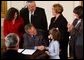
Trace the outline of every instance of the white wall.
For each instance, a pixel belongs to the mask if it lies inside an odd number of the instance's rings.
[[[37,6],[44,8],[46,13],[48,24],[49,25],[50,24],[50,20],[52,16],[52,5],[56,3],[61,3],[59,4],[63,5],[64,9],[63,14],[66,18],[69,23],[73,23],[72,22],[74,18],[73,17],[73,11],[74,7],[78,6],[79,4],[80,6],[80,2],[78,1],[36,1]],[[9,7],[14,7],[18,9],[19,10],[26,5],[26,2],[24,1],[7,1],[7,9],[11,8]]]

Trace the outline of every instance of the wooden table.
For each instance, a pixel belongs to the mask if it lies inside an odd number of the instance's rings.
[[[48,59],[49,57],[45,52],[45,51],[36,50],[32,55],[27,55],[28,58],[26,59],[30,58],[28,59]]]

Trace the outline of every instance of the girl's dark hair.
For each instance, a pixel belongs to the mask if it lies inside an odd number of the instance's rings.
[[[79,18],[83,18],[83,6],[78,6],[74,8],[73,12],[79,16]]]
[[[16,20],[19,16],[19,12],[16,8],[12,7],[7,11],[6,18],[8,20],[12,20],[14,17],[15,13],[17,13],[17,17]]]
[[[61,35],[59,31],[59,30],[56,29],[56,28],[52,28],[54,29],[51,29],[51,33],[50,33],[53,37],[54,40],[58,40],[58,42],[61,38]]]

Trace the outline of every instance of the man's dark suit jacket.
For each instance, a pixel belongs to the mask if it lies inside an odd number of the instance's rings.
[[[23,36],[24,40],[23,48],[28,49],[34,49],[36,47],[34,46],[38,46],[42,45],[47,46],[47,43],[44,37],[43,36],[43,31],[42,33],[39,29],[37,32],[37,35],[32,37],[27,33],[26,32]]]
[[[47,31],[47,20],[45,12],[43,8],[36,7],[36,9],[33,16],[33,21],[31,21],[34,26],[38,29],[43,29],[41,30]],[[22,8],[20,11],[20,15],[21,15],[24,21],[25,25],[29,23],[29,13],[28,8]]]
[[[25,59],[25,55],[22,54],[17,52],[16,50],[8,50],[2,54],[1,59],[4,60],[14,60],[21,59]]]

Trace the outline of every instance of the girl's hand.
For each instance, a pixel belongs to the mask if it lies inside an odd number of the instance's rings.
[[[49,55],[49,52],[47,51],[44,52]]]

